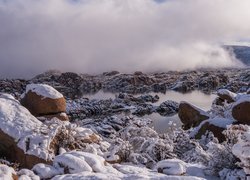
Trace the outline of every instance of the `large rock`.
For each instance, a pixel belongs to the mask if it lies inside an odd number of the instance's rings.
[[[50,163],[55,154],[55,152],[51,145],[54,137],[57,132],[58,126],[53,127],[49,127],[44,124],[37,119],[25,108],[16,100],[11,95],[5,94],[0,96],[0,155],[7,158],[8,160],[19,163],[21,167],[31,168],[34,165],[38,163]]]
[[[193,133],[191,133],[196,139],[200,139],[202,136],[203,135],[208,131],[212,132],[214,135],[219,141],[220,142],[222,142],[226,140],[225,135],[224,136],[223,132],[227,127],[227,126],[232,124],[233,122],[233,121],[229,119],[219,118],[213,118],[215,119],[210,119],[205,121],[200,124],[200,126],[195,129],[194,129]]]
[[[178,115],[180,119],[183,124],[183,129],[189,129],[189,128],[198,126],[201,122],[207,119],[209,119],[209,115],[203,110],[197,107],[186,102],[181,102],[179,106],[179,108]]]
[[[21,104],[27,108],[34,116],[39,116],[56,114],[67,111],[66,110],[66,103],[65,99],[61,93],[60,93],[52,87],[44,84],[28,84],[26,88],[26,92],[22,95]]]
[[[237,120],[238,121],[243,124],[247,124],[250,125],[250,95],[243,95],[234,105],[232,109],[232,114],[233,118]]]

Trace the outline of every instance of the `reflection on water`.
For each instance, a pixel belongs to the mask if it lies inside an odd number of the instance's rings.
[[[114,99],[116,94],[115,93],[105,92],[101,90],[96,93],[91,94],[87,94],[83,95],[84,98],[93,99],[111,99],[109,98]]]
[[[153,104],[158,105],[167,100],[172,100],[177,102],[186,101],[195,105],[206,111],[210,109],[212,104],[212,102],[216,97],[216,95],[212,94],[204,94],[203,92],[199,91],[193,91],[189,93],[185,93],[185,94],[173,91],[168,91],[164,94],[158,93],[150,93],[148,94],[154,95],[158,95],[160,98],[158,102],[157,102]],[[172,126],[170,122],[172,122],[177,125],[175,126],[180,128],[181,124],[178,115],[176,115],[168,117],[161,116],[161,115],[157,113],[154,113],[150,115],[146,115],[143,117],[153,119],[152,127],[154,127],[157,132],[162,133],[167,132],[171,127]],[[116,95],[117,94],[100,91],[94,94],[89,94],[82,96],[91,99],[108,99],[110,98],[114,99]]]

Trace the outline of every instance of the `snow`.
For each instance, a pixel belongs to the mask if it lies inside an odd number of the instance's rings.
[[[30,91],[36,93],[36,94],[41,96],[45,98],[57,99],[62,98],[63,98],[63,95],[55,89],[52,87],[48,85],[44,84],[28,84],[26,87],[26,91],[24,95],[21,96],[23,96],[29,92]]]
[[[40,163],[38,164],[37,164],[32,168],[32,172],[33,170],[37,176],[38,175],[41,179],[48,179],[60,174],[62,173],[57,169],[54,167],[53,166]]]
[[[238,95],[226,89],[220,89],[216,92],[221,95],[225,95],[229,96],[234,99],[234,98]]]
[[[53,156],[48,148],[50,143],[52,139],[55,135],[58,127],[50,128],[41,122],[32,115],[30,113],[27,109],[21,106],[19,102],[9,95],[7,96],[0,96],[0,129],[5,133],[10,136],[14,138],[17,143],[18,147],[24,150],[24,152],[28,154],[37,156],[46,160],[51,160]],[[29,146],[27,150],[27,143],[25,142],[29,142]]]
[[[40,180],[39,176],[35,175],[33,171],[27,169],[23,169],[21,170],[17,173],[18,177],[19,175],[18,180]]]
[[[202,115],[207,116],[209,116],[207,112],[199,107],[198,107],[195,105],[185,101],[181,101],[180,104],[185,103],[183,104],[188,104],[192,107]]]
[[[235,106],[243,102],[250,102],[250,94],[242,94],[240,96],[239,94],[236,98],[237,100],[235,104],[234,102],[234,106]]]
[[[16,174],[13,168],[9,167],[6,165],[4,165],[0,164],[0,179],[1,179],[5,180],[6,178],[6,180],[11,179],[12,179],[12,175],[15,174]]]
[[[157,167],[158,171],[162,171],[164,174],[169,175],[182,175],[186,173],[186,163],[178,159],[166,159],[168,160],[163,160],[158,162],[157,165]]]

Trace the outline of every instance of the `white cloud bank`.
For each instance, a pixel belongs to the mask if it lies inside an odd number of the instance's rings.
[[[126,72],[131,72],[136,70],[151,71],[184,70],[205,67],[228,67],[237,65],[237,61],[220,47],[221,43],[250,38],[250,0],[169,0],[164,3],[157,3],[152,0],[74,0],[20,0],[0,0],[0,77],[28,77],[50,69],[57,69],[65,71],[73,71],[85,73],[100,73],[104,71],[115,70]]]

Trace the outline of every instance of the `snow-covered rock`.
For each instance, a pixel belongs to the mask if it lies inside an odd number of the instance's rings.
[[[166,159],[168,160],[163,160],[158,162],[157,164],[157,168],[158,172],[163,173],[167,175],[184,175],[186,172],[186,163],[178,159]]]
[[[57,175],[63,174],[62,173],[62,172],[54,167],[55,166],[48,165],[41,163],[37,164],[32,168],[32,171],[42,179],[49,179]]]
[[[104,162],[105,164],[105,159],[97,155],[90,153],[77,151],[73,151],[71,152],[65,153],[61,155],[55,157],[55,159],[53,163],[56,168],[62,170],[62,172],[67,172],[72,174],[75,173],[79,173],[84,171],[93,172],[101,172],[105,171],[105,167]]]
[[[16,174],[15,170],[13,168],[9,167],[6,165],[4,165],[0,164],[0,179],[5,180],[5,179],[7,180],[11,179],[10,180],[14,178],[15,177],[17,177]]]
[[[52,87],[48,85],[44,84],[29,84],[26,86],[26,90],[24,95],[22,96],[25,96],[28,92],[32,91],[31,92],[37,93],[36,94],[45,98],[56,99],[63,98],[63,95]]]
[[[52,87],[45,84],[28,84],[26,88],[26,92],[22,95],[21,100],[21,104],[27,108],[32,114],[36,116],[51,115],[57,115],[63,112],[66,112],[66,101],[62,94],[60,93]]]
[[[53,150],[50,145],[53,139],[57,132],[57,127],[49,127],[44,124],[34,117],[27,109],[20,105],[20,103],[11,96],[0,96],[0,134],[1,132],[0,140],[0,144],[2,143],[6,149],[3,153],[12,160],[19,162],[21,166],[30,167],[39,162],[51,161],[54,156]]]
[[[190,135],[192,137],[198,138],[199,139],[208,131],[212,132],[217,139],[221,142],[225,140],[226,140],[225,136],[222,132],[227,128],[227,126],[231,125],[234,121],[231,119],[222,118],[214,117],[216,118],[209,119],[204,121],[197,127],[193,129]]]
[[[238,99],[237,99],[236,103],[234,103],[232,110],[232,114],[233,118],[240,122],[241,123],[250,125],[250,95],[248,94],[246,95],[239,95]]]
[[[226,89],[220,89],[217,91],[217,95],[220,96],[218,97],[224,101],[227,101],[229,103],[235,102],[235,97],[238,95]]]

